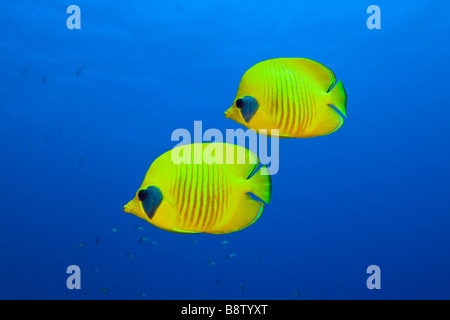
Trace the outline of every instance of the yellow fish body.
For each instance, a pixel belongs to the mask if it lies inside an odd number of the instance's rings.
[[[269,204],[271,193],[271,178],[265,165],[251,177],[258,167],[259,161],[258,157],[246,148],[226,143],[200,143],[176,147],[157,158],[150,167],[141,186],[133,199],[124,207],[124,211],[135,215],[164,230],[181,233],[208,233],[219,234],[228,233],[240,230],[254,223],[260,216],[264,207],[264,202],[253,200],[248,193],[252,193]],[[181,155],[182,162],[177,164],[172,155]]]
[[[331,70],[319,63],[305,58],[278,58],[264,61],[256,64],[247,71],[242,78],[233,105],[225,112],[225,116],[232,119],[248,128],[256,130],[267,129],[267,135],[283,137],[312,137],[324,135],[334,132],[343,125],[343,117],[332,106],[341,112],[343,116],[347,115],[346,108],[347,96],[341,80],[336,83],[335,75]],[[270,129],[279,129],[279,135],[271,133]]]

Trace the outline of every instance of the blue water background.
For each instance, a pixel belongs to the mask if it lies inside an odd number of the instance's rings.
[[[450,213],[449,56],[450,6],[448,1],[143,1],[46,1],[4,0],[0,6],[0,175],[1,179],[0,250],[0,299],[450,299]],[[243,127],[222,115],[233,101],[242,74],[258,61],[280,57],[307,57],[327,65],[343,82],[348,94],[348,117],[340,131],[318,138],[280,140],[280,170],[273,178],[273,198],[255,225],[230,235],[188,235],[165,232],[122,210],[123,206],[133,197],[152,161],[176,144],[169,139],[174,128],[193,130],[193,120],[203,120],[203,127],[223,130]],[[81,290],[66,289],[66,267],[73,264],[81,266]],[[67,7],[73,3],[81,7],[81,30],[66,29]],[[366,8],[373,3],[381,7],[381,30],[368,30]],[[381,290],[368,290],[366,269],[370,264],[381,267]],[[158,244],[138,243],[143,236]]]

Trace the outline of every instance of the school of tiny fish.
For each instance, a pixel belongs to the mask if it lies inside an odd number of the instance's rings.
[[[238,254],[236,252],[232,252],[224,256],[215,258],[214,256],[210,256],[205,259],[209,265],[209,266],[214,267],[217,265],[217,261],[223,261],[220,263],[226,263],[227,260],[233,260],[238,258]],[[103,294],[110,294],[110,292],[114,291],[118,288],[120,288],[120,284],[115,286],[104,286],[99,289],[99,292]],[[137,239],[137,243],[143,243],[147,242],[150,244],[158,244],[158,241],[149,241],[150,237],[142,237]],[[148,291],[141,291],[136,293],[137,298],[145,299],[149,299]],[[133,260],[137,259],[135,255],[131,252],[128,251],[123,253],[125,258]],[[243,283],[240,283],[236,288],[236,290],[240,290],[241,294],[245,294],[245,287]],[[221,285],[222,281],[219,279],[211,277],[211,282],[217,285]],[[230,245],[230,240],[217,241],[217,245]],[[88,241],[83,241],[77,246],[81,249],[87,246]],[[254,258],[254,263],[261,263],[261,255]],[[99,268],[94,268],[92,271],[93,274],[100,274],[101,272]],[[193,245],[199,244],[199,241],[195,239],[188,241]],[[110,230],[115,233],[120,234],[118,228],[114,228]],[[100,238],[96,236],[95,241],[97,245],[100,245]],[[137,231],[142,231],[145,229],[139,226],[134,228]],[[90,299],[88,293],[84,290],[84,295],[86,299]],[[206,300],[210,298],[210,293],[206,293],[204,296]],[[291,296],[297,297],[300,295],[295,291]],[[138,270],[134,269],[131,271],[135,274],[139,274]],[[102,241],[102,245],[103,243],[106,241]]]

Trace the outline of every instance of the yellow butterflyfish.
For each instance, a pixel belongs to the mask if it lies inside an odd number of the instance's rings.
[[[222,234],[237,231],[247,227],[255,222],[260,216],[264,207],[264,202],[269,203],[271,195],[271,177],[265,165],[258,172],[259,159],[253,152],[240,146],[223,143],[196,143],[188,145],[179,146],[163,154],[152,163],[146,175],[142,184],[131,201],[124,208],[125,212],[133,214],[164,230],[181,233],[203,233]],[[265,202],[252,199],[250,192]]]
[[[295,137],[314,137],[329,134],[339,129],[343,123],[343,116],[347,116],[346,106],[347,100],[347,95],[341,81],[336,82],[334,73],[322,64],[306,58],[280,58],[263,61],[258,63],[245,72],[240,82],[237,94],[232,106],[225,112],[225,116],[241,124],[262,134],[284,138]],[[278,133],[273,133],[272,129],[278,129]]]

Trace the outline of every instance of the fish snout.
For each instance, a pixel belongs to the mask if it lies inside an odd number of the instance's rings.
[[[132,202],[134,201],[131,201],[125,205],[124,208],[124,212],[128,213],[132,213],[132,207],[133,209]]]
[[[233,106],[232,106],[227,110],[226,110],[224,114],[226,118],[231,118],[232,116],[232,110]]]

